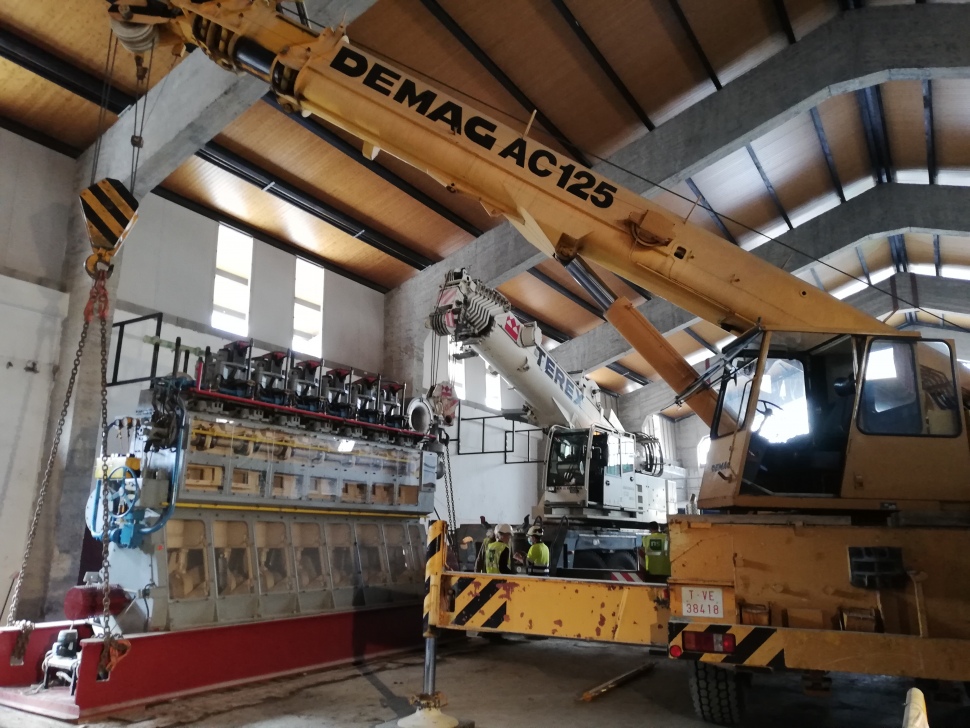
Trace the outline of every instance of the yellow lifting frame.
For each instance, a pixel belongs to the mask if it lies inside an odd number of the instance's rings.
[[[425,617],[429,626],[443,629],[545,636],[666,648],[668,639],[668,592],[664,585],[637,583],[604,582],[527,576],[444,571],[445,527],[444,521],[436,521],[429,529],[429,557],[426,575],[427,595],[425,605]]]

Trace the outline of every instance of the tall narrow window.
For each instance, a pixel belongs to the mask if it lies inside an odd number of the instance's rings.
[[[502,407],[501,394],[502,380],[499,374],[486,367],[485,386],[485,400],[484,404],[489,408],[494,410],[501,411]]]
[[[252,237],[220,224],[217,242],[216,269],[213,298],[212,326],[218,329],[242,336],[248,335],[248,324],[253,242]]]
[[[295,292],[293,322],[293,338],[292,347],[294,351],[316,357],[322,357],[322,312],[324,279],[323,268],[298,258],[296,262]]]
[[[465,360],[459,357],[463,346],[460,343],[449,341],[448,348],[448,372],[449,378],[454,384],[454,396],[461,400],[465,400]]]

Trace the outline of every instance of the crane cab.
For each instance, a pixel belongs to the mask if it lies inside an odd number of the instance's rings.
[[[665,522],[668,509],[665,482],[659,478],[663,471],[663,460],[656,440],[647,436],[621,432],[599,427],[577,429],[554,427],[549,431],[549,445],[543,479],[546,510],[551,515],[580,515],[643,522]]]
[[[907,335],[896,336],[768,331],[760,331],[726,354],[709,378],[719,393],[699,502],[701,508],[831,510],[933,510],[970,508],[970,457],[965,400],[970,398],[969,374],[956,359],[952,342]]]

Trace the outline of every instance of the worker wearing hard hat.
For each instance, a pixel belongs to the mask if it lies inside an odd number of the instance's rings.
[[[520,562],[525,561],[528,576],[549,576],[550,556],[549,548],[542,542],[543,530],[540,525],[532,525],[527,532],[530,547],[524,558],[521,553],[515,554],[515,559]]]
[[[495,540],[485,548],[485,572],[491,574],[513,574],[510,562],[510,550],[509,546],[512,536],[512,528],[508,523],[496,525],[494,532]]]

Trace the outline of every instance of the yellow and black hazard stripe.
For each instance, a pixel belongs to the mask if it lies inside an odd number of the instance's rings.
[[[509,582],[505,579],[490,579],[482,586],[483,579],[467,577],[457,579],[454,585],[455,606],[450,622],[454,627],[468,629],[499,629],[506,620],[508,601],[508,589],[502,587]]]
[[[433,571],[440,571],[442,555],[444,548],[444,531],[442,526],[429,528],[426,552],[426,567],[425,592],[423,614],[423,633],[427,636],[430,632],[430,613],[435,596],[432,592],[431,583],[431,575]]]
[[[106,178],[92,185],[81,192],[80,197],[81,204],[92,246],[96,248],[111,250],[117,247],[124,238],[136,216],[138,204],[134,197],[120,181],[114,179]]]
[[[778,669],[785,669],[784,631],[774,627],[724,624],[709,624],[694,622],[681,622],[670,620],[669,627],[668,654],[675,659],[702,661],[716,664],[757,666]],[[684,648],[683,636],[686,631],[733,635],[735,639],[735,649],[730,653],[716,653],[689,651]]]

